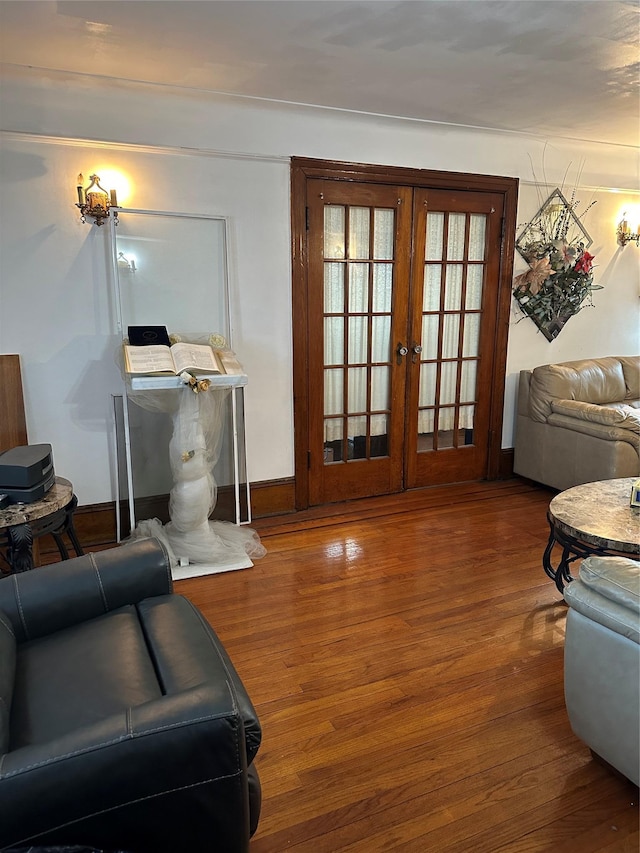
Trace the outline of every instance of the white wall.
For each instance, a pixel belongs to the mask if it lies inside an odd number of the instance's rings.
[[[513,299],[512,306],[508,352],[503,447],[513,447],[516,394],[519,371],[545,363],[608,355],[640,354],[640,334],[639,317],[640,299],[639,264],[640,256],[634,244],[623,249],[616,244],[615,227],[625,210],[633,205],[640,211],[640,198],[626,193],[582,190],[576,194],[585,207],[593,198],[597,202],[583,220],[594,242],[589,251],[595,256],[595,283],[605,288],[593,293],[594,308],[586,307],[577,315],[571,318],[555,341],[549,343],[528,318],[524,318]],[[535,186],[520,185],[519,222],[525,223],[540,208]],[[517,254],[515,274],[526,270],[527,264]]]
[[[639,352],[638,328],[639,258],[636,247],[617,248],[614,230],[622,210],[638,202],[638,149],[458,128],[223,97],[201,96],[161,87],[97,82],[76,76],[5,70],[0,88],[2,133],[0,201],[0,351],[21,353],[29,439],[53,444],[57,472],[72,479],[81,504],[113,500],[111,395],[121,390],[121,378],[113,359],[117,341],[107,279],[106,229],[81,224],[74,204],[76,173],[111,168],[127,172],[134,186],[126,207],[228,216],[230,235],[232,322],[235,347],[248,372],[247,415],[249,470],[254,482],[293,476],[293,412],[292,389],[289,157],[297,156],[520,177],[519,222],[524,223],[539,208],[540,196],[532,181],[532,168],[553,187],[562,182],[566,169],[569,190],[582,163],[581,185],[602,188],[585,222],[594,239],[598,281],[606,287],[594,295],[595,306],[572,318],[556,341],[549,344],[528,318],[518,322],[517,308],[512,313],[509,341],[503,446],[512,446],[516,377],[521,368],[574,358]],[[577,192],[584,205],[592,199],[591,189]],[[116,144],[77,143],[88,138]],[[518,258],[516,272],[525,267]]]

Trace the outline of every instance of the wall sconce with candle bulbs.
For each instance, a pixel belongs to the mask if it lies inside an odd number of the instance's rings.
[[[98,175],[94,174],[90,175],[90,184],[83,188],[84,178],[81,172],[77,179],[77,191],[78,201],[76,205],[80,210],[82,223],[86,222],[87,215],[94,219],[96,225],[101,226],[104,220],[109,216],[112,208],[115,222],[117,226],[118,208],[116,192],[113,188],[108,193],[100,184]]]
[[[621,247],[625,247],[630,242],[635,242],[636,246],[640,248],[640,224],[638,225],[636,233],[633,233],[626,218],[626,211],[625,211],[621,220],[618,224],[616,232],[618,242]]]
[[[117,259],[117,265],[119,273],[132,274],[137,271],[135,260],[133,257],[127,258],[122,251],[119,251]]]

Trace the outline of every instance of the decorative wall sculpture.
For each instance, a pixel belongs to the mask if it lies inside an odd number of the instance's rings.
[[[581,221],[594,202],[588,205],[580,215],[575,214],[580,202],[575,201],[575,189],[569,202],[557,187],[530,222],[523,228],[516,241],[516,248],[529,265],[529,270],[517,276],[514,281],[513,295],[524,314],[530,317],[549,342],[553,342],[569,319],[585,307],[592,306],[591,293],[602,288],[593,283],[593,256],[587,251],[593,242]]]

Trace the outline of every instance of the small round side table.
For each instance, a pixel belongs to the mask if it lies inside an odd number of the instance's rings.
[[[73,517],[77,504],[77,498],[73,492],[72,483],[61,477],[56,477],[54,484],[41,500],[30,503],[14,503],[0,510],[0,541],[6,549],[6,560],[11,572],[23,572],[33,568],[33,555],[32,551],[34,538],[51,533],[56,543],[62,560],[69,559],[69,554],[62,536],[66,533],[77,555],[81,556],[83,552],[74,528]]]
[[[630,506],[631,487],[636,478],[632,477],[590,482],[573,487],[559,493],[550,503],[547,516],[550,528],[550,535],[543,557],[543,567],[546,573],[555,583],[561,594],[565,585],[573,580],[570,571],[570,563],[591,555],[626,556],[637,560],[640,556],[640,512]],[[551,554],[556,543],[562,548],[562,556],[556,568],[551,564]]]

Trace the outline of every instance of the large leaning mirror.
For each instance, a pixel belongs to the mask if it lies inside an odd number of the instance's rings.
[[[229,315],[226,222],[224,218],[202,217],[134,210],[124,210],[119,213],[118,224],[114,231],[120,310],[124,336],[128,325],[166,325],[170,333],[220,333],[229,341],[230,328]]]

